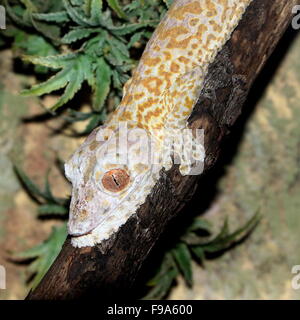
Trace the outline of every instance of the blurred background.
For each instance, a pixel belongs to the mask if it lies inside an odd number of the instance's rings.
[[[226,216],[231,232],[241,227],[258,211],[262,219],[248,236],[213,255],[207,255],[206,263],[190,259],[193,283],[185,280],[189,275],[177,272],[166,287],[163,296],[172,299],[300,299],[300,291],[292,288],[292,267],[300,264],[300,94],[300,34],[293,30],[289,29],[254,85],[244,109],[243,114],[224,145],[223,154],[215,169],[206,177],[207,189],[204,194],[197,193],[189,210],[210,225],[210,233],[216,235],[222,228]],[[0,264],[6,268],[6,290],[0,290],[0,299],[23,299],[34,282],[39,281],[33,276],[43,274],[59,250],[65,236],[65,224],[67,200],[70,194],[70,186],[63,176],[61,165],[82,142],[91,128],[101,123],[105,117],[118,102],[123,79],[119,85],[115,84],[103,99],[103,109],[92,107],[91,91],[85,83],[73,98],[54,115],[45,110],[55,104],[63,92],[54,90],[51,94],[27,97],[20,94],[22,90],[47,80],[54,70],[37,70],[32,63],[22,61],[22,55],[44,55],[61,53],[79,47],[75,42],[53,44],[51,38],[29,24],[23,28],[15,18],[10,18],[5,31],[1,29],[0,72]],[[120,8],[111,6],[108,1],[102,9],[111,10],[113,21],[117,24],[123,13],[131,12],[133,19],[142,19],[141,12],[150,11],[154,23],[139,29],[140,35],[131,38],[139,32],[133,31],[129,38],[126,34],[126,43],[132,42],[133,46],[120,66],[107,59],[109,67],[118,69],[121,75],[130,73],[130,68],[119,68],[133,64],[133,59],[137,60],[157,21],[168,5],[163,1],[147,1],[147,7],[128,8],[129,1],[120,1]],[[12,1],[13,13],[26,20],[23,2]],[[47,175],[54,202],[40,194]],[[41,2],[32,1],[38,8]]]

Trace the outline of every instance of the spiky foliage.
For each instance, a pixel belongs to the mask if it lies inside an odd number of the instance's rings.
[[[123,85],[130,76],[130,72],[136,64],[136,60],[153,30],[172,1],[150,0],[121,1],[115,0],[66,0],[60,1],[16,0],[8,2],[4,1],[10,21],[14,24],[12,28],[8,28],[4,35],[13,38],[14,48],[20,50],[23,55],[24,62],[33,63],[36,67],[35,72],[44,72],[52,71],[52,76],[46,81],[35,85],[23,91],[23,95],[44,95],[62,89],[63,93],[57,101],[51,108],[53,112],[72,99],[86,81],[92,89],[92,104],[93,112],[99,114],[103,109],[109,94],[118,103],[121,96],[121,90]]]

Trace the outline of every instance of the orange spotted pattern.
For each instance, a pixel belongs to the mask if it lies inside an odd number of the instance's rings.
[[[227,40],[238,23],[251,0],[175,0],[165,17],[161,21],[148,44],[132,77],[126,84],[124,88],[123,98],[120,105],[112,115],[109,122],[122,121],[133,121],[138,126],[149,130],[161,128],[180,128],[184,127],[200,92],[208,67]]]
[[[103,126],[95,129],[65,165],[66,175],[73,185],[68,231],[72,238],[72,245],[76,247],[92,246],[112,236],[144,202],[159,179],[161,169],[169,170],[173,165],[172,154],[172,147],[177,150],[181,143],[181,137],[177,130],[186,128],[188,118],[201,91],[208,67],[234,30],[251,0],[174,0],[173,4],[157,28],[149,42],[132,77],[124,86],[123,98],[119,106]],[[133,140],[127,137],[126,162],[116,162],[114,157],[116,149],[115,139],[120,132],[120,121],[127,121],[128,128],[138,127],[146,129],[151,137],[151,147],[159,158],[164,158],[156,164],[150,163],[144,164],[139,161],[139,154],[148,154],[147,143],[140,145],[139,139]],[[179,149],[178,154],[180,161],[179,171],[183,175],[190,174],[191,164],[184,161],[186,154]],[[201,161],[203,152],[199,148],[193,151],[193,158]],[[111,129],[114,134],[103,132],[105,128]],[[198,141],[189,144],[194,146],[199,145]],[[164,150],[164,141],[169,149]],[[104,136],[99,139],[100,132]],[[117,158],[122,156],[117,153]]]

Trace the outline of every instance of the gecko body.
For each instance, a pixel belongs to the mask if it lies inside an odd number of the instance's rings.
[[[125,84],[121,103],[104,125],[94,130],[65,165],[66,175],[73,185],[68,231],[72,236],[72,244],[79,247],[92,246],[112,236],[144,202],[159,178],[159,173],[162,168],[169,169],[172,165],[170,154],[166,153],[164,162],[153,163],[141,160],[138,154],[149,147],[155,155],[159,154],[165,141],[177,139],[176,130],[184,130],[187,126],[187,120],[190,115],[200,93],[209,66],[228,39],[252,0],[175,0],[169,10],[156,29],[148,43],[137,67],[134,71],[131,79]],[[120,123],[127,123],[129,128],[133,130],[130,136],[121,139]],[[146,137],[152,138],[150,143],[134,139],[140,134],[139,129],[147,132]],[[179,168],[182,175],[189,174],[191,167],[182,163]],[[201,150],[192,151],[194,158],[201,159]],[[126,145],[124,151],[116,152],[117,144]],[[120,164],[120,157],[126,157],[126,163]]]

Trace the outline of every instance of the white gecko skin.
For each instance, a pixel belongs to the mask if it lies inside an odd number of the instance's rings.
[[[252,0],[176,0],[158,26],[148,44],[132,77],[124,86],[123,98],[119,106],[111,115],[104,125],[94,130],[65,165],[66,176],[73,184],[68,231],[72,238],[72,245],[76,247],[93,246],[111,237],[145,201],[159,178],[159,173],[162,168],[169,169],[172,165],[170,154],[164,154],[166,161],[155,164],[144,163],[139,159],[138,154],[141,143],[137,138],[138,132],[134,132],[122,142],[128,145],[128,151],[121,151],[116,157],[128,156],[126,164],[121,164],[113,156],[116,145],[116,138],[120,138],[119,123],[127,122],[129,128],[136,128],[147,130],[147,135],[152,138],[152,153],[161,155],[162,145],[166,140],[176,137],[175,130],[187,129],[187,120],[199,96],[209,66],[230,37]],[[182,163],[179,168],[182,175],[189,174],[191,167]],[[193,153],[194,158],[201,159],[200,150]],[[147,149],[148,143],[143,143],[142,148]]]

